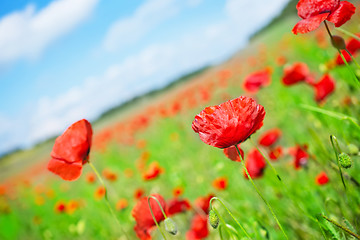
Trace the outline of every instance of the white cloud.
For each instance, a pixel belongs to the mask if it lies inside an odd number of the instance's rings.
[[[36,58],[55,40],[69,32],[86,19],[94,9],[98,0],[58,0],[53,2],[38,12],[37,13],[34,5],[28,5],[24,10],[12,13],[7,15],[0,20],[0,64],[9,63],[22,58]]]
[[[148,0],[147,2],[139,7],[133,15],[127,18],[118,20],[112,24],[106,34],[103,45],[107,51],[114,51],[119,49],[123,49],[127,47],[131,44],[134,44],[158,25],[169,18],[175,15],[179,10],[177,5],[175,4],[176,0]]]

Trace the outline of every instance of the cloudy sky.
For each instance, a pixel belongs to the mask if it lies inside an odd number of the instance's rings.
[[[95,119],[104,111],[134,96],[165,84],[183,74],[203,66],[224,60],[246,44],[249,35],[265,24],[284,7],[288,0],[262,0],[125,0],[2,0],[0,6],[0,154],[18,146],[27,147],[50,136],[61,133],[71,123],[82,118]]]

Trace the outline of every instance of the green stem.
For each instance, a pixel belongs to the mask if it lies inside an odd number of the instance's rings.
[[[241,229],[247,237],[247,238],[252,239],[244,228],[237,220],[233,215],[231,212],[226,206],[219,198],[215,197],[213,197],[212,199],[211,197],[210,204],[210,209],[212,209],[212,201],[214,200],[218,200],[226,210],[232,218],[237,224]]]
[[[354,57],[350,52],[351,51],[347,51],[349,50],[347,49],[344,50],[348,53],[352,60],[359,69],[360,69],[360,66],[357,61]]]
[[[275,213],[272,207],[271,206],[260,192],[255,184],[252,179],[245,165],[244,160],[241,155],[239,150],[236,144],[234,145],[240,157],[241,161],[242,164],[248,178],[252,184],[256,191],[260,197],[262,199],[269,209],[279,227],[284,235],[287,240],[288,238],[283,228],[275,214]]]
[[[165,240],[167,239],[164,232],[163,231],[160,227],[155,217],[150,203],[150,199],[154,199],[156,201],[160,208],[166,220],[167,217],[160,203],[156,197],[152,196],[151,196],[149,197],[148,198],[148,203],[151,214],[154,221],[157,227],[161,233],[163,237]]]
[[[250,140],[251,142],[255,147],[258,151],[263,157],[267,163],[271,168],[274,173],[280,182],[282,182],[282,180],[280,176],[269,160],[263,153],[259,148],[257,145],[257,143],[256,145],[250,136]]]
[[[322,214],[321,213],[322,218],[323,218],[329,222],[333,224],[344,231],[351,235],[357,239],[360,239],[360,236],[353,232],[349,229],[341,225],[333,220]]]
[[[338,167],[339,167],[339,171],[341,179],[341,180],[343,184],[345,191],[345,193],[347,189],[346,186],[343,176],[341,166],[339,161],[339,157],[338,156],[341,151],[340,147],[339,146],[338,142],[335,136],[334,135],[330,135],[330,139],[335,155]],[[336,142],[336,146],[335,144]]]
[[[125,231],[123,230],[122,226],[119,221],[116,215],[109,202],[107,194],[107,189],[101,176],[95,167],[91,162],[88,162],[90,166],[96,175],[100,182],[103,186],[105,190],[105,194],[104,198],[107,206],[112,216],[113,216],[117,223],[120,229],[127,239],[130,239],[127,235]]]
[[[219,233],[222,240],[223,238],[221,230],[220,232],[220,227],[223,226],[224,226],[224,227],[228,233],[230,237],[232,235],[228,228],[226,223],[222,217],[219,213],[216,208],[212,208],[212,211],[213,209],[219,218],[221,220],[219,221],[223,224],[221,225],[220,225],[219,229]]]
[[[329,239],[327,238],[325,233],[318,219],[316,217],[316,221],[320,229],[325,240]]]

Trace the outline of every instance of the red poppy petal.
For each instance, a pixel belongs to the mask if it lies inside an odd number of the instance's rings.
[[[335,90],[335,81],[327,74],[323,76],[323,77],[319,82],[314,85],[315,91],[315,99],[318,103],[319,102],[323,100]]]
[[[340,2],[340,0],[300,0],[297,5],[296,8],[297,8],[299,17],[303,18],[304,19],[320,14],[326,12],[331,12],[335,11],[338,7]]]
[[[341,26],[349,20],[355,12],[356,8],[355,7],[352,3],[345,1],[344,1],[340,3],[339,7],[328,16],[327,20],[335,24],[335,27],[339,27]]]
[[[293,33],[296,34],[300,33],[301,34],[307,33],[316,29],[320,26],[321,22],[322,22],[328,17],[330,13],[322,13],[324,14],[319,14],[309,18],[304,19],[300,21],[296,24],[292,30]]]
[[[83,119],[73,124],[60,136],[56,139],[51,155],[52,158],[61,159],[70,163],[77,162],[81,162],[87,158],[91,145],[92,131],[91,124],[87,120]]]
[[[58,159],[52,158],[49,162],[47,167],[49,171],[50,171],[58,175],[63,179],[69,181],[73,181],[79,178],[81,174],[82,170],[82,164],[81,162],[77,162],[69,163],[60,159]]]

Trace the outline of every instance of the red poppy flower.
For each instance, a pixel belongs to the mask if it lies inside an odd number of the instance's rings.
[[[284,85],[289,86],[297,83],[302,81],[306,81],[307,78],[310,77],[310,72],[308,66],[304,63],[298,62],[284,68],[284,74],[282,78],[282,81]]]
[[[127,208],[128,204],[128,201],[127,200],[123,198],[124,199],[119,199],[117,203],[116,204],[116,210],[119,211],[123,210],[123,209]]]
[[[116,181],[117,179],[117,174],[109,169],[104,169],[102,173],[102,174],[104,177],[106,179],[112,182]]]
[[[60,201],[56,203],[55,206],[55,211],[58,213],[64,213],[66,210],[66,204],[64,202]]]
[[[241,155],[241,158],[240,157],[235,146],[231,146],[227,148],[224,148],[223,152],[230,160],[238,162],[241,162],[241,159],[245,159],[244,158],[244,151],[240,148],[240,144],[237,145],[237,146]]]
[[[159,163],[157,162],[152,162],[149,167],[147,171],[143,174],[143,179],[146,180],[151,180],[157,178],[160,174],[164,172],[164,169],[160,167]]]
[[[52,172],[58,175],[65,180],[72,181],[77,179],[80,177],[82,170],[82,165],[88,162],[89,154],[91,145],[92,135],[92,128],[90,123],[87,120],[83,119],[73,124],[60,136],[56,139],[51,155],[52,158],[49,162],[47,168]]]
[[[346,49],[354,56],[360,49],[360,41],[354,38],[352,38],[346,45]],[[342,53],[344,57],[347,62],[351,62],[352,61],[351,57],[346,50],[341,50]],[[345,64],[340,55],[341,54],[337,54],[336,60],[335,60],[337,65],[341,65]],[[360,36],[360,34],[356,34],[359,36]]]
[[[139,188],[135,190],[134,194],[134,198],[137,200],[138,200],[143,197],[144,193],[145,195],[145,190],[141,188]]]
[[[263,176],[264,171],[266,167],[266,163],[264,158],[261,154],[257,149],[252,149],[248,154],[245,162],[245,166],[249,173],[250,177],[254,179]],[[244,175],[248,180],[248,177],[244,169]]]
[[[99,186],[96,190],[94,194],[95,198],[96,199],[98,200],[104,197],[106,193],[106,190],[104,186]]]
[[[176,187],[175,187],[172,192],[174,197],[177,197],[183,194],[184,190],[184,188],[180,186]]]
[[[227,188],[228,182],[227,178],[225,177],[219,177],[215,179],[212,184],[215,189],[219,190],[223,190]]]
[[[186,234],[186,239],[189,240],[199,240],[203,239],[207,237],[209,233],[207,219],[207,217],[199,214],[195,214],[192,220],[190,229]]]
[[[265,115],[265,111],[263,107],[255,102],[252,98],[241,96],[241,97],[228,101],[217,106],[208,107],[195,116],[195,119],[192,124],[192,129],[199,134],[200,139],[205,143],[218,148],[226,148],[244,141],[259,129],[262,127]]]
[[[274,144],[280,137],[282,133],[281,134],[281,130],[276,128],[277,129],[273,129],[269,130],[262,135],[259,140],[259,144],[263,146],[268,147]]]
[[[210,202],[211,198],[215,197],[214,196],[213,194],[209,194],[209,195],[204,197],[200,197],[195,200],[195,206],[200,209],[201,209],[207,214],[209,211]]]
[[[322,77],[322,78],[319,82],[313,85],[313,86],[315,90],[315,99],[317,102],[321,102],[322,101],[335,90],[335,81],[327,74]]]
[[[243,83],[243,86],[244,90],[251,93],[255,93],[262,87],[269,85],[271,81],[271,69],[269,68],[264,69],[266,70],[262,70],[251,74],[246,77]]]
[[[283,150],[281,146],[279,146],[271,150],[269,154],[269,158],[274,161],[275,161],[282,156],[283,152]]]
[[[176,197],[168,201],[166,205],[167,205],[166,213],[170,216],[175,215],[175,214],[184,212],[192,208],[189,201],[185,199],[184,200],[180,200]]]
[[[89,183],[94,183],[96,179],[95,174],[91,172],[88,172],[86,176],[86,181]]]
[[[142,240],[151,240],[151,236],[150,233],[152,228],[156,225],[152,217],[148,203],[148,197],[144,197],[138,201],[132,210],[132,215],[136,222],[134,229],[136,233],[137,237],[138,237]],[[160,222],[165,219],[158,204],[154,199],[150,198],[150,205],[154,215],[157,222]],[[150,195],[156,197],[160,204],[163,209],[166,209],[166,204],[164,199],[161,195],[157,194]]]
[[[304,146],[297,145],[295,148],[291,149],[290,149],[289,153],[294,156],[294,165],[295,169],[300,169],[300,167],[304,166],[307,164],[309,156],[307,152],[306,153],[307,147],[307,145],[302,145]]]
[[[300,0],[297,5],[298,15],[302,20],[297,23],[294,27],[292,31],[295,34],[301,33],[302,34],[307,33],[314,30],[320,26],[321,22],[327,20],[335,24],[335,27],[339,27],[348,21],[355,12],[355,6],[349,2],[337,0]]]
[[[328,183],[329,181],[329,179],[326,173],[325,172],[321,172],[321,173],[317,175],[315,180],[316,184],[320,185],[324,185]]]

